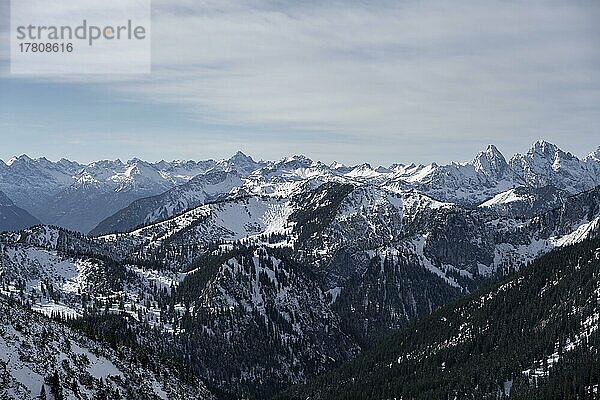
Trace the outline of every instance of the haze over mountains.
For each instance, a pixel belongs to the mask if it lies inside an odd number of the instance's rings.
[[[16,206],[11,199],[8,198],[4,193],[0,191],[0,230],[18,230],[42,223],[38,219],[34,217],[25,210]]]
[[[205,172],[210,167],[201,162],[161,163],[150,164],[134,158],[126,163],[119,161],[100,161],[85,165],[63,159],[57,162],[51,162],[44,158],[34,160],[24,155],[0,163],[0,188],[18,205],[26,209],[45,223],[59,225],[69,229],[85,232],[94,227],[100,220],[126,206],[136,199],[157,194],[187,181],[197,174]]]
[[[480,153],[470,163],[454,163],[447,165],[432,165],[397,164],[386,167],[373,167],[369,165],[345,166],[336,163],[329,165],[300,156],[289,157],[279,161],[256,161],[240,152],[227,160],[181,161],[150,163],[137,159],[126,161],[99,161],[85,165],[63,159],[54,163],[43,158],[33,160],[25,155],[0,163],[0,189],[19,207],[24,209],[42,222],[86,233],[99,234],[129,230],[137,226],[161,220],[206,202],[244,194],[282,196],[289,196],[328,181],[343,182],[351,184],[371,184],[399,193],[416,191],[439,201],[455,203],[470,207],[482,206],[506,209],[519,208],[530,215],[546,207],[556,206],[567,196],[598,185],[600,173],[600,149],[580,159],[548,142],[538,141],[524,154],[517,154],[508,160],[492,145]],[[0,225],[0,229],[12,229],[10,225]]]
[[[0,234],[0,294],[28,320],[39,329],[59,330],[69,324],[69,335],[82,348],[91,346],[79,333],[99,343],[97,354],[115,364],[118,376],[135,376],[130,368],[120,367],[123,354],[144,354],[132,364],[157,384],[141,390],[151,398],[178,398],[190,382],[199,388],[198,397],[266,399],[276,395],[293,397],[338,390],[334,384],[287,389],[329,372],[370,348],[386,350],[377,344],[393,331],[404,329],[440,307],[514,275],[541,257],[597,238],[600,233],[600,153],[598,149],[582,160],[542,140],[525,153],[507,160],[491,145],[468,163],[444,165],[392,165],[387,167],[328,165],[298,155],[278,161],[256,161],[241,153],[222,161],[144,163],[139,160],[95,163],[85,166],[62,160],[56,163],[22,157],[0,166],[0,188],[22,208],[36,206],[43,224]],[[87,365],[65,368],[52,361],[58,378],[40,375],[43,362],[30,355],[31,362],[18,364],[0,361],[18,398],[28,398],[32,388],[52,378],[65,394],[75,394],[69,383],[75,380],[88,393],[134,390],[114,376],[91,374]],[[581,252],[591,267],[581,272],[571,263],[553,265],[555,270],[568,272],[574,281],[590,274],[597,280],[598,264],[595,245],[587,245]],[[505,374],[492,377],[480,391],[482,398],[496,398],[499,389],[492,381],[523,372],[512,364]],[[556,331],[540,339],[543,344],[527,362],[554,355]],[[13,331],[0,337],[0,353],[14,357],[3,343],[28,341]],[[581,330],[565,328],[558,337],[572,342],[581,337]],[[547,313],[561,305],[560,293],[548,297]],[[590,304],[584,316],[597,325],[597,304]],[[429,333],[422,346],[441,346],[435,332]],[[411,356],[410,349],[396,345],[394,358]],[[554,277],[540,274],[526,285],[539,290],[538,276],[550,282]],[[50,349],[64,348],[64,343],[52,335]],[[341,373],[344,379],[362,378],[349,363],[351,374]],[[596,287],[585,287],[586,303],[596,292]],[[29,316],[30,312],[45,314],[55,322]],[[168,361],[168,369],[157,374],[156,366]],[[60,350],[63,358],[74,359],[72,352]],[[483,330],[487,322],[478,320],[473,326]],[[76,368],[83,368],[86,379],[80,379]],[[450,326],[460,332],[461,320]],[[377,389],[372,394],[397,394]],[[390,363],[388,356],[372,358]],[[27,379],[18,371],[31,370]],[[107,344],[122,355],[105,350]],[[518,304],[518,291],[510,295]],[[576,349],[562,346],[561,353]],[[468,395],[473,388],[460,386]]]

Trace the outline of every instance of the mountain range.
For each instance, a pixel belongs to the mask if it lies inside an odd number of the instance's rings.
[[[600,148],[580,159],[548,142],[538,141],[524,154],[515,154],[508,162],[493,144],[478,154],[471,162],[436,165],[398,164],[374,168],[367,164],[347,166],[336,163],[329,165],[300,156],[287,157],[279,161],[256,161],[240,152],[227,160],[179,161],[150,163],[137,159],[126,161],[100,161],[84,165],[63,159],[55,163],[43,158],[33,160],[25,155],[0,163],[0,189],[16,204],[44,223],[95,235],[130,230],[137,226],[165,219],[206,202],[244,193],[254,195],[288,196],[330,181],[354,184],[373,184],[398,193],[415,191],[440,201],[472,207],[481,206],[509,209],[516,208],[530,215],[559,204],[564,197],[597,186],[600,173]]]
[[[148,163],[134,158],[123,164],[120,160],[110,161],[99,161],[85,165],[63,159],[57,162],[52,162],[44,158],[34,160],[23,155],[0,163],[0,188],[10,199],[46,224],[59,225],[69,229],[87,232],[96,225],[99,221],[140,198],[158,194],[187,181],[196,175],[204,172],[214,165],[209,162],[170,162]]]
[[[500,283],[523,279],[522,290],[538,290],[538,279],[527,277],[545,265],[543,260],[560,259],[552,268],[578,280],[571,258],[552,256],[573,248],[595,267],[594,247],[577,247],[579,243],[593,243],[600,232],[600,150],[582,159],[540,140],[526,154],[513,156],[509,161],[492,145],[469,162],[444,165],[394,165],[386,167],[328,165],[299,155],[278,161],[257,161],[239,152],[229,160],[192,162],[105,161],[84,165],[62,160],[57,163],[23,156],[0,165],[0,188],[15,204],[39,218],[43,224],[29,220],[0,234],[0,294],[17,314],[51,330],[64,330],[85,348],[96,342],[101,354],[126,376],[131,371],[119,368],[119,357],[135,354],[149,355],[132,369],[150,370],[163,392],[151,388],[143,392],[147,398],[177,398],[191,381],[198,389],[196,397],[267,399],[273,396],[324,398],[341,387],[321,383],[316,376],[356,379],[373,386],[373,399],[399,394],[398,390],[380,391],[382,382],[356,374],[355,363],[373,359],[379,372],[389,334],[420,338],[410,330],[425,325],[421,353],[436,358],[431,346],[440,346],[436,323],[427,324],[438,314],[458,323],[449,328],[460,331],[459,312],[452,309],[483,294],[495,298]],[[38,360],[26,365],[37,374],[24,379],[17,364],[0,362],[12,389],[27,398],[27,390],[51,381],[66,394],[74,374],[52,362],[58,376],[43,377]],[[509,381],[523,372],[512,365],[477,388],[484,397],[497,391],[491,380]],[[452,374],[464,372],[464,350],[443,353],[456,360]],[[494,314],[505,299],[484,311],[500,324],[506,316]],[[133,389],[111,378],[110,390],[124,393]],[[94,375],[89,391],[95,393],[108,384]],[[554,346],[556,330],[539,340],[547,347]],[[547,299],[551,310],[567,297],[553,295]],[[394,358],[410,353],[408,348],[394,344]],[[169,360],[169,372],[156,375],[161,360]],[[546,323],[541,310],[527,327]],[[529,362],[554,354],[539,350]],[[473,387],[460,382],[462,393],[476,393]],[[59,338],[52,337],[52,349],[65,347]],[[0,342],[3,359],[14,353]],[[443,383],[454,390],[458,382],[449,378]],[[401,372],[413,368],[411,363],[399,363]],[[486,321],[477,319],[476,329],[484,330]],[[431,384],[432,375],[423,375],[423,385]],[[350,384],[348,394],[363,399]],[[510,295],[516,302],[523,301],[514,290]],[[461,309],[474,314],[475,305]]]

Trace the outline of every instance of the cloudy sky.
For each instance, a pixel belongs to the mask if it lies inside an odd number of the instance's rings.
[[[23,76],[9,74],[9,0],[0,0],[0,158],[7,159],[16,154],[88,161],[101,158],[194,159],[227,157],[239,149],[258,158],[277,159],[285,155],[301,153],[325,161],[388,163],[467,160],[489,143],[495,143],[506,155],[526,151],[535,140],[545,138],[580,156],[600,146],[600,2],[596,1],[366,1],[293,1],[159,0],[152,1],[152,71],[151,75]]]

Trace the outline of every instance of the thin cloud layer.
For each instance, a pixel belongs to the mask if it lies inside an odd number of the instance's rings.
[[[493,142],[506,146],[510,152],[519,150],[539,137],[556,140],[569,134],[574,151],[592,148],[600,117],[600,62],[598,6],[591,2],[515,2],[497,1],[353,3],[323,3],[259,2],[250,7],[236,2],[186,1],[153,1],[153,72],[151,76],[61,77],[61,81],[93,85],[101,92],[106,86],[132,101],[176,105],[186,111],[186,117],[200,122],[227,125],[240,131],[273,130],[281,132],[281,138],[267,137],[284,145],[287,137],[317,132],[335,137],[336,145],[345,145],[339,136],[347,137],[348,149],[361,139],[371,138],[364,143],[366,153],[377,154],[376,146],[420,140],[407,146],[396,146],[399,153],[409,150],[419,159],[444,150],[443,141],[453,137],[458,143]]]

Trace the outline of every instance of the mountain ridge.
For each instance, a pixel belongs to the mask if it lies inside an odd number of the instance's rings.
[[[393,165],[388,168],[373,168],[367,163],[348,167],[335,164],[329,166],[302,156],[287,157],[281,160],[256,163],[244,154],[243,160],[253,165],[253,171],[245,174],[236,168],[240,181],[237,185],[229,185],[214,196],[225,198],[232,191],[252,194],[288,197],[325,182],[340,182],[352,184],[376,184],[399,193],[415,190],[436,200],[474,207],[484,206],[506,212],[520,212],[529,216],[544,209],[544,204],[557,205],[562,198],[594,187],[600,183],[600,162],[591,156],[582,161],[546,141],[537,141],[525,155],[516,154],[508,162],[494,145],[490,145],[469,163],[453,163],[446,165]],[[154,215],[167,218],[185,210],[183,206],[175,207],[171,204],[179,197],[193,201],[185,203],[189,209],[202,204],[203,198],[195,193],[203,189],[198,184],[188,190],[189,183],[174,188],[160,195],[169,199],[155,207],[149,204],[142,210],[138,204],[133,204],[115,213],[90,231],[94,235],[126,231],[158,220]],[[490,202],[496,196],[516,189],[521,192],[521,198],[506,195]],[[568,159],[565,168],[555,157]],[[508,199],[514,204],[506,205]]]
[[[15,205],[13,201],[4,193],[0,190],[0,231],[10,231],[19,230],[40,224],[40,221],[25,210]]]

